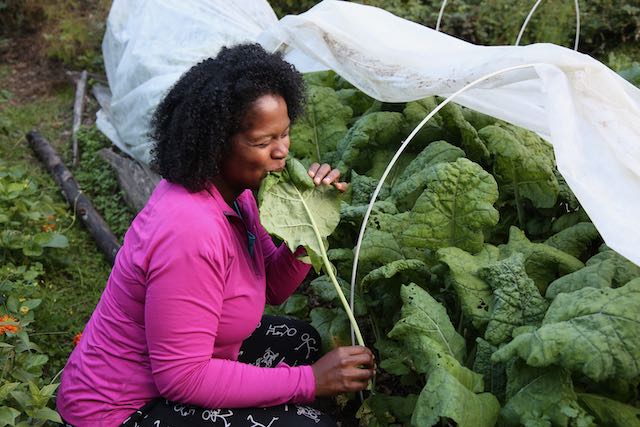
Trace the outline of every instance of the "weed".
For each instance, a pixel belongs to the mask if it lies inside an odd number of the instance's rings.
[[[90,198],[94,206],[101,214],[115,235],[121,240],[133,219],[133,213],[128,209],[112,169],[99,155],[100,150],[111,146],[109,140],[94,126],[81,128],[78,134],[78,142],[82,152],[79,166],[74,171],[75,178],[83,190]]]

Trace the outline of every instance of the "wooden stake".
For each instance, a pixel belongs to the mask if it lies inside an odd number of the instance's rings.
[[[44,164],[47,169],[52,175],[62,190],[65,198],[69,204],[74,210],[96,241],[98,247],[105,255],[108,261],[113,265],[116,254],[120,247],[120,245],[108,226],[97,211],[93,207],[89,199],[84,195],[70,172],[59,157],[54,149],[44,137],[34,130],[27,134],[27,139],[31,147],[37,156]]]
[[[75,168],[78,164],[78,151],[77,132],[79,129],[81,124],[86,90],[87,78],[87,71],[83,70],[76,84],[76,92],[74,106],[74,112],[72,132],[72,163]]]
[[[136,213],[142,210],[161,177],[144,165],[129,157],[117,154],[112,149],[103,148],[99,152],[102,158],[107,161],[116,173],[117,179],[124,196],[125,201],[130,208]]]
[[[100,106],[109,117],[110,114],[111,93],[108,87],[99,83],[92,84],[92,93]]]

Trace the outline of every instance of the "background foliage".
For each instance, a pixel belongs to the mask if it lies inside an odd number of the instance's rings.
[[[111,2],[107,0],[0,0],[0,38],[37,31],[41,34],[48,56],[76,68],[101,69],[100,45],[105,26],[105,21]],[[524,20],[534,2],[530,0],[458,0],[448,2],[441,25],[442,31],[474,43],[490,45],[513,44]],[[619,49],[621,45],[640,41],[640,5],[618,0],[580,0],[581,20],[580,51],[605,60],[610,51]],[[549,42],[571,47],[575,36],[575,17],[574,2],[565,0],[544,0],[534,15],[523,38],[522,43]],[[357,2],[383,8],[399,16],[435,28],[441,2],[421,0],[363,0]],[[303,12],[319,2],[312,0],[275,0],[270,2],[279,17]]]

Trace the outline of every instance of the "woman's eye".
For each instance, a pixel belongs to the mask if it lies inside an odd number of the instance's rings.
[[[268,146],[270,142],[270,140],[258,140],[253,143],[253,146],[262,148]]]

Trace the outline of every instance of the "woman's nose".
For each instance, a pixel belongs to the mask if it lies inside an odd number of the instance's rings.
[[[272,152],[273,157],[278,159],[287,158],[288,154],[290,142],[288,136],[279,139],[275,145],[274,149]]]

